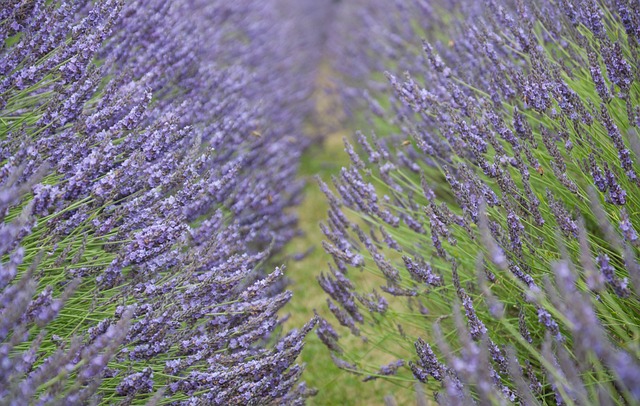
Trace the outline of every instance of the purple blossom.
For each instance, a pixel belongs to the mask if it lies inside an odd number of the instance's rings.
[[[420,282],[427,283],[425,284],[430,285],[437,286],[441,284],[441,277],[433,272],[431,265],[427,263],[422,261],[416,262],[407,256],[403,256],[403,260],[406,268],[414,279]]]
[[[628,92],[633,80],[632,68],[631,67],[623,55],[621,45],[617,42],[611,44],[610,42],[606,42],[602,48],[603,60],[605,64],[610,81],[620,88],[621,92],[626,93]]]
[[[612,204],[621,206],[625,205],[626,201],[627,192],[621,187],[617,180],[615,175],[606,163],[604,165],[604,170],[607,183],[608,191],[606,198],[606,201]]]
[[[628,283],[626,278],[622,279],[616,276],[616,272],[614,267],[610,265],[610,258],[606,254],[602,253],[596,257],[596,261],[605,279],[606,283],[612,287],[617,295],[621,297],[626,297],[631,293],[627,287],[627,283]]]
[[[625,239],[631,243],[631,244],[635,245],[638,239],[638,236],[633,225],[630,220],[630,218],[626,210],[623,208],[620,213],[621,217],[620,225],[620,229]]]
[[[420,338],[414,343],[418,357],[417,364],[409,363],[415,377],[422,382],[427,382],[428,376],[432,377],[438,381],[442,381],[444,379],[446,372],[446,367],[440,362],[429,344]]]
[[[116,394],[123,396],[131,396],[140,393],[147,393],[153,391],[153,371],[149,368],[145,368],[143,371],[131,374],[124,378],[116,388]]]

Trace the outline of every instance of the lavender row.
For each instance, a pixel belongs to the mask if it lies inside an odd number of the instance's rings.
[[[301,184],[294,177],[305,142],[301,136],[303,119],[309,111],[316,54],[299,50],[313,47],[320,39],[313,35],[297,35],[307,22],[304,15],[286,15],[287,1],[124,1],[115,0],[60,2],[11,0],[0,9],[0,185],[2,225],[0,229],[0,404],[170,403],[175,404],[298,404],[314,392],[298,381],[303,368],[294,363],[315,320],[283,336],[276,334],[279,310],[292,296],[284,287],[282,268],[271,271],[263,264],[297,233],[291,209],[300,199]]]
[[[344,6],[345,17],[357,22],[335,35],[348,37],[346,44],[334,40],[335,69],[341,74],[344,100],[354,119],[375,130],[370,137],[358,132],[355,144],[345,143],[353,164],[334,179],[332,188],[320,182],[331,206],[323,229],[326,239],[323,245],[335,264],[319,280],[341,330],[321,319],[318,333],[344,369],[374,378],[385,377],[401,385],[413,382],[426,385],[427,393],[441,404],[634,404],[640,401],[640,349],[636,343],[640,330],[640,272],[637,234],[640,185],[638,178],[640,107],[640,7],[632,1],[536,1],[354,2]],[[371,344],[367,354],[385,349],[399,361],[376,368],[382,362],[341,344],[339,331],[349,331]],[[354,268],[366,272],[367,277],[353,274]]]

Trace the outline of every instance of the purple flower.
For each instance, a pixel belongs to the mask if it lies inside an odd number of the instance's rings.
[[[147,393],[152,392],[154,383],[153,378],[153,371],[149,368],[144,368],[142,372],[134,373],[125,377],[116,388],[116,394],[123,396],[132,396],[138,393]]]
[[[413,262],[415,261],[405,255],[402,258],[405,264],[406,268],[414,279],[420,282],[426,283],[427,285],[431,285],[436,286],[440,285],[442,281],[440,276],[434,273],[430,265],[423,261]]]

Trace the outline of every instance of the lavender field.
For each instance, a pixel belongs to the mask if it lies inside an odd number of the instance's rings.
[[[640,405],[640,85],[640,3],[636,0],[334,0],[4,0],[0,8],[0,405]]]

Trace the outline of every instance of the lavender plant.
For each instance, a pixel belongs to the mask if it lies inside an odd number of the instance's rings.
[[[300,137],[313,70],[313,58],[282,47],[306,47],[314,38],[286,41],[305,23],[285,18],[285,2],[236,1],[130,1],[111,0],[62,2],[10,0],[0,8],[0,217],[0,404],[268,404],[298,404],[314,392],[298,381],[303,368],[294,362],[314,321],[283,336],[276,334],[278,311],[292,295],[283,289],[283,269],[268,272],[263,264],[295,235],[295,217],[288,209],[298,203],[301,184],[292,180],[304,142]]]
[[[361,30],[344,30],[336,35],[349,37],[348,46],[335,46],[336,69],[343,74],[345,99],[357,118],[364,118],[377,132],[369,137],[357,132],[356,145],[344,144],[353,164],[334,179],[335,192],[320,181],[331,207],[322,228],[333,264],[319,279],[334,317],[343,327],[338,331],[324,319],[316,332],[335,356],[337,366],[370,379],[386,378],[405,386],[426,384],[427,393],[441,404],[640,404],[640,268],[638,264],[638,176],[640,109],[640,9],[637,2],[622,0],[590,0],[372,2],[345,6],[347,18],[358,19]],[[344,330],[363,338],[365,351],[344,347],[339,338]],[[378,69],[383,65],[391,92],[385,92]],[[369,115],[357,115],[364,105],[371,107]]]

